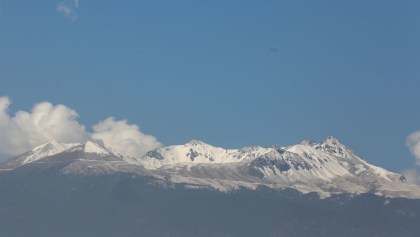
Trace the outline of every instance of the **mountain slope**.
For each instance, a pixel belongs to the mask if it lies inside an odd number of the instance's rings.
[[[46,170],[25,175],[15,172],[0,173],[0,236],[63,237],[90,237],[94,236],[109,237],[121,236],[128,237],[146,236],[151,237],[169,236],[174,237],[215,237],[296,236],[311,236],[369,237],[373,236],[390,237],[406,237],[417,236],[420,231],[420,200],[390,199],[370,194],[354,196],[342,195],[321,199],[311,194],[304,195],[292,190],[279,191],[261,188],[256,191],[244,189],[227,193],[204,189],[186,189],[181,184],[169,189],[154,185],[154,178],[129,174],[97,175],[82,176],[78,175],[63,175],[55,170]]]

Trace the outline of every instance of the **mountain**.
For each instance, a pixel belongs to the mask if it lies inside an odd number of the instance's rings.
[[[322,198],[337,194],[354,194],[371,193],[382,196],[389,197],[420,198],[420,188],[413,184],[407,183],[403,176],[370,164],[340,142],[337,138],[330,136],[321,142],[307,141],[292,146],[248,147],[237,149],[227,149],[216,147],[194,140],[186,144],[163,147],[149,151],[144,156],[137,158],[124,157],[94,142],[90,141],[79,144],[65,144],[54,141],[38,147],[0,165],[0,171],[9,172],[23,168],[42,169],[60,166],[60,173],[65,174],[72,174],[95,175],[119,173],[129,173],[156,178],[158,180],[174,184],[182,184],[191,188],[211,188],[226,192],[243,188],[254,190],[263,186],[277,190],[293,189],[303,193],[318,193]]]
[[[0,166],[0,170],[13,170],[19,167],[30,164],[39,163],[44,163],[49,160],[55,161],[59,160],[58,158],[54,159],[50,159],[50,157],[55,156],[60,157],[65,154],[69,154],[70,158],[65,161],[73,161],[84,158],[85,159],[89,159],[92,155],[102,157],[114,157],[115,155],[107,149],[93,142],[89,141],[84,142],[79,144],[66,144],[58,142],[54,140],[50,142],[37,147],[30,151],[24,153],[10,160],[5,162]],[[93,159],[99,161],[105,161],[109,159],[104,159]]]
[[[125,157],[97,143],[90,141],[77,144],[64,144],[53,141],[16,157],[0,165],[0,236],[26,237],[117,236],[131,237],[140,236],[159,237],[163,236],[180,237],[242,237],[265,236],[275,237],[290,236],[300,237],[307,236],[361,236],[403,237],[417,236],[420,231],[420,211],[419,188],[406,182],[403,176],[369,164],[332,136],[321,142],[306,141],[292,146],[249,147],[238,149],[225,149],[212,146],[199,141],[192,141],[185,144],[158,148],[138,158]]]

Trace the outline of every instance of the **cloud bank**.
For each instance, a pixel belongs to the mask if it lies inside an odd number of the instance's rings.
[[[64,1],[59,3],[56,8],[57,12],[61,13],[62,14],[67,18],[72,21],[76,20],[77,18],[77,10],[79,7],[79,0],[67,0],[69,1]]]
[[[149,150],[161,146],[161,143],[153,136],[142,133],[137,125],[130,124],[125,120],[116,120],[112,117],[106,119],[93,126],[92,132],[88,132],[85,126],[77,121],[79,116],[77,112],[63,105],[54,105],[49,102],[42,102],[34,105],[31,111],[17,111],[13,117],[9,114],[8,109],[11,102],[9,97],[4,96],[0,98],[0,157],[9,157],[17,155],[29,150],[35,147],[53,140],[65,143],[73,143],[82,142],[88,140],[93,140],[101,143],[112,150],[126,156],[139,157]]]

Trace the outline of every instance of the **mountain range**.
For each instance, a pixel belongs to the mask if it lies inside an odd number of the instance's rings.
[[[417,236],[420,231],[420,188],[407,182],[403,176],[370,164],[332,136],[321,142],[306,141],[292,146],[248,147],[237,149],[226,149],[212,146],[196,140],[184,144],[158,148],[138,157],[126,157],[96,142],[88,141],[82,143],[66,144],[55,141],[42,145],[0,164],[0,236],[27,237],[71,237],[75,236],[128,237],[146,236],[151,237],[169,236],[174,237],[243,237],[266,236],[272,237],[295,236],[341,236],[345,237],[362,236]]]
[[[194,140],[185,144],[163,147],[152,150],[140,157],[126,157],[92,141],[88,141],[77,144],[66,144],[52,141],[0,164],[0,172],[12,172],[23,168],[44,169],[55,167],[60,167],[61,174],[98,175],[120,173],[126,173],[152,177],[161,183],[172,184],[181,184],[191,188],[208,188],[226,192],[244,188],[254,190],[262,186],[277,190],[293,189],[302,193],[316,193],[322,198],[338,194],[354,194],[371,193],[386,197],[399,197],[415,199],[420,199],[420,187],[407,182],[404,176],[370,164],[340,142],[337,138],[330,136],[321,142],[304,141],[299,144],[288,146],[282,146],[276,145],[268,147],[255,146],[238,149],[226,149],[212,146],[203,142]]]

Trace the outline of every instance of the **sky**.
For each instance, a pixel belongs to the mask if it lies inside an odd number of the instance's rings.
[[[130,137],[135,145],[133,152],[162,145],[180,144],[197,139],[216,146],[235,148],[253,145],[295,144],[305,139],[320,141],[330,134],[335,136],[371,163],[396,172],[408,169],[416,176],[416,158],[420,162],[420,103],[420,1],[358,1],[280,1],[276,0],[258,1],[240,0],[216,1],[165,1],[161,0],[129,1],[46,0],[42,1],[0,0],[0,97],[0,120],[3,116],[2,134],[3,153],[11,154],[15,149],[4,140],[24,139],[24,149],[51,138],[68,140],[99,136],[109,143],[116,143],[120,137]],[[81,132],[77,135],[45,133],[57,125]],[[39,113],[51,118],[40,127],[33,127]],[[17,136],[12,127],[27,126]],[[113,136],[121,129],[128,132]]]

